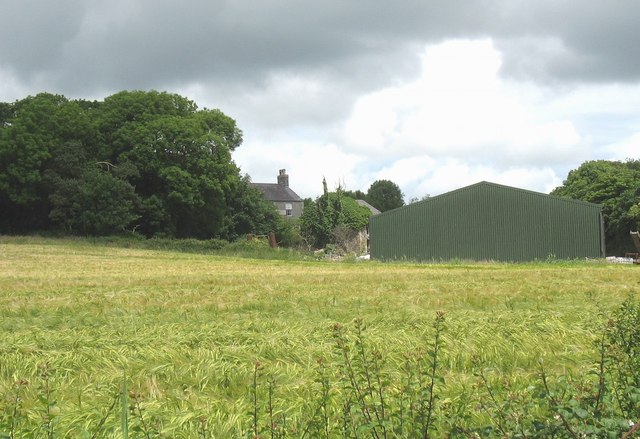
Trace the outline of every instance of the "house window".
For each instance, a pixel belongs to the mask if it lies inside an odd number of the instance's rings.
[[[285,206],[285,215],[288,216],[292,216],[292,204],[288,203],[286,203]]]

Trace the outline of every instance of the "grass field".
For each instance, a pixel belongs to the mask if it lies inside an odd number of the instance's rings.
[[[535,379],[542,360],[549,373],[579,375],[589,370],[597,359],[595,343],[608,312],[619,306],[628,295],[640,292],[640,272],[637,267],[580,262],[555,262],[524,264],[465,263],[435,264],[271,260],[132,249],[94,245],[86,241],[0,237],[0,415],[0,437],[11,430],[36,437],[124,437],[122,394],[129,394],[131,437],[251,437],[255,418],[275,417],[293,426],[308,414],[318,385],[319,364],[326,365],[331,381],[339,380],[339,355],[334,338],[335,323],[341,323],[348,335],[353,333],[355,318],[364,321],[367,349],[380,353],[390,383],[400,376],[407,353],[419,351],[433,342],[436,311],[445,312],[439,390],[442,401],[455,401],[461,391],[471,389],[478,379],[473,372],[478,365],[493,370],[490,375],[523,384]]]

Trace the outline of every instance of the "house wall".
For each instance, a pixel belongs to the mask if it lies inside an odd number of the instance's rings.
[[[304,205],[304,202],[285,202],[273,201],[274,204],[277,210],[281,215],[286,216],[286,207],[289,203],[292,207],[292,213],[291,218],[297,218],[301,217]]]
[[[552,257],[566,259],[604,256],[601,207],[593,204],[560,198],[490,183],[480,183],[475,185],[435,197],[372,217],[370,221],[371,254],[373,258],[384,259],[435,260],[467,259],[473,260],[519,261],[542,260]]]

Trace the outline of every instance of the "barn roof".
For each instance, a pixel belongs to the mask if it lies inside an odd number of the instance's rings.
[[[579,200],[572,199],[519,188],[486,181],[482,181],[477,183],[457,189],[413,203],[389,211],[383,212],[383,215],[402,209],[409,209],[415,206],[427,203],[430,203],[436,200],[449,197],[455,194],[468,191],[472,191],[478,188],[491,188],[491,187],[512,192],[533,196],[560,200],[569,203],[574,203],[597,208],[602,208],[601,205]]]

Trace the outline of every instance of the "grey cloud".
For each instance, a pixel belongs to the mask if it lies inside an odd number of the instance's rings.
[[[0,65],[15,72],[23,78],[31,78],[45,70],[58,59],[62,56],[65,45],[76,36],[79,29],[85,12],[82,1],[75,1],[45,2],[34,0],[27,0],[19,2],[1,1],[0,6],[2,12],[0,16]]]
[[[180,3],[168,0],[111,1],[87,0],[45,1],[30,0],[18,2],[1,0],[3,12],[0,22],[0,67],[10,69],[22,78],[47,77],[51,87],[74,96],[97,89],[116,90],[127,88],[166,88],[192,82],[214,83],[222,89],[235,86],[263,87],[274,73],[283,72],[302,76],[320,71],[332,82],[356,93],[373,89],[392,80],[415,76],[418,61],[407,49],[452,38],[493,37],[504,54],[503,74],[538,81],[640,81],[640,49],[636,24],[640,18],[640,3],[635,0],[618,0],[614,3],[595,1],[559,1],[498,0],[480,3],[471,1],[447,2],[412,0],[399,3],[379,0],[346,2],[337,0],[318,2],[299,1],[195,0]]]
[[[503,73],[517,77],[546,82],[640,82],[640,46],[636,43],[640,37],[638,25],[640,21],[640,3],[633,0],[622,0],[614,2],[565,2],[535,3],[533,8],[526,11],[529,16],[521,30],[515,27],[503,30],[496,38],[498,48],[504,52],[505,62]],[[518,24],[518,17],[514,17],[513,23]]]

